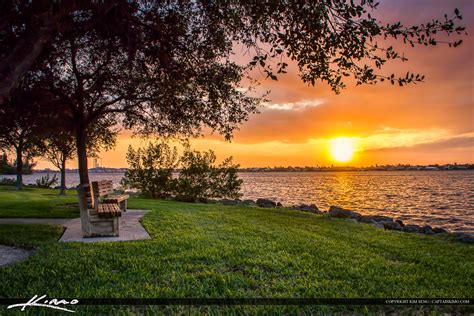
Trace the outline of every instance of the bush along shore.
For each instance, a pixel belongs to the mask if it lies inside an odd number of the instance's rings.
[[[287,207],[278,202],[269,199],[261,198],[254,201],[249,199],[246,200],[234,199],[209,200],[200,202],[213,203],[219,203],[225,205],[253,205],[264,208],[284,208],[328,216],[329,218],[345,219],[360,223],[369,224],[382,229],[388,230],[392,230],[410,233],[415,233],[427,235],[433,235],[444,234],[449,235],[461,242],[470,243],[474,243],[474,236],[466,233],[458,232],[451,232],[441,227],[433,227],[429,225],[422,226],[411,224],[405,224],[402,220],[382,215],[363,215],[357,212],[336,206],[330,206],[328,211],[322,211],[314,204],[301,204]]]

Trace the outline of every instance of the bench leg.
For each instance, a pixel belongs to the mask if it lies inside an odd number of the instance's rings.
[[[119,217],[105,218],[100,218],[95,215],[91,217],[91,223],[90,221],[91,229],[91,235],[86,237],[115,237],[119,236]]]
[[[113,236],[119,236],[119,219],[118,217],[114,217],[113,222]]]

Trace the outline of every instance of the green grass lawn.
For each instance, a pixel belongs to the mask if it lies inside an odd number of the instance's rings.
[[[63,227],[59,225],[38,225],[34,224],[24,225],[19,225],[10,224],[6,225],[0,225],[0,245],[6,245],[27,248],[37,248],[41,246],[52,242],[55,243],[64,231]]]
[[[77,204],[76,190],[67,190],[67,196],[58,196],[59,190],[31,188],[32,187],[25,187],[21,191],[12,186],[6,186],[2,185],[0,188],[0,218],[5,217],[27,217],[50,218],[72,218],[79,217],[79,212]]]
[[[400,298],[419,297],[470,298],[474,293],[474,247],[439,236],[424,236],[383,230],[370,226],[292,210],[183,203],[132,198],[129,208],[143,208],[152,210],[141,220],[153,239],[145,241],[89,244],[75,243],[56,243],[62,231],[56,226],[0,226],[0,243],[37,246],[38,252],[24,263],[0,269],[0,297],[31,297],[36,294],[46,294],[50,297],[86,298],[109,297],[125,298],[166,297],[306,297],[344,298],[357,297],[373,298],[382,297]],[[219,312],[238,313],[274,312],[299,313],[306,311],[334,312],[367,311],[365,307],[350,308],[341,306],[326,307],[322,306],[303,307],[240,306],[224,308],[158,307],[148,310],[127,307],[129,313],[148,312],[215,313]],[[42,204],[48,197],[46,190],[19,191],[2,192],[3,196],[10,194],[13,198],[0,200],[0,209],[5,201],[11,204],[25,202],[15,196],[31,194],[29,202],[34,208],[36,196]],[[76,308],[83,311],[109,313],[113,307],[91,307]],[[409,313],[419,311],[421,307],[404,307]],[[429,310],[450,311],[451,307],[441,308],[431,306]],[[472,307],[461,307],[464,312]],[[49,196],[52,201],[57,197]]]

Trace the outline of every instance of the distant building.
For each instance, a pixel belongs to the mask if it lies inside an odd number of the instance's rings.
[[[98,158],[93,158],[93,168],[98,168],[100,167],[99,160]]]

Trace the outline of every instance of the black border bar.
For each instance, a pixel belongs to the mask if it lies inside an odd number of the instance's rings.
[[[474,305],[474,299],[470,298],[367,298],[58,298],[58,300],[65,300],[69,302],[75,299],[79,302],[74,305],[174,305],[186,305],[190,306],[205,305],[302,305]],[[9,305],[26,303],[32,298],[0,298],[0,305]]]

